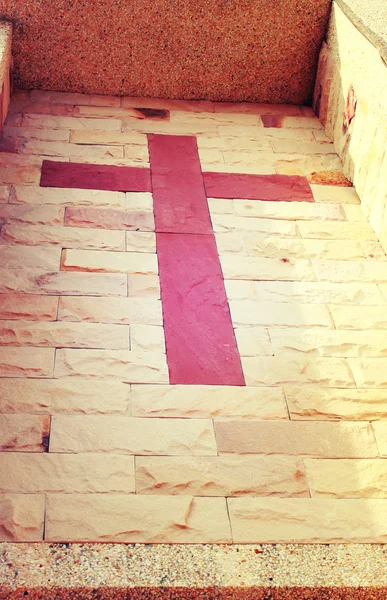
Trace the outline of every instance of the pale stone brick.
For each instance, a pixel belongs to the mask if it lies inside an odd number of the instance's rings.
[[[43,539],[43,533],[45,513],[45,498],[44,494],[0,494],[0,542],[41,542]]]
[[[358,388],[387,388],[387,358],[353,358],[349,360],[349,364]]]
[[[365,254],[366,258],[375,260],[379,261],[380,260],[387,260],[387,256],[379,242],[362,242],[361,245]]]
[[[347,220],[351,222],[357,222],[364,223],[368,224],[367,218],[359,205],[353,205],[347,204],[346,206],[344,203],[343,207]]]
[[[243,237],[239,234],[233,234],[231,231],[226,233],[218,233],[216,236],[216,242],[219,254],[230,253],[237,253],[244,256],[247,256],[247,251],[244,244]]]
[[[286,257],[312,259],[314,258],[334,260],[338,259],[343,260],[355,260],[364,259],[365,255],[360,244],[355,241],[306,239],[271,237],[260,235],[244,235],[243,240],[248,252],[249,256],[263,256],[269,258],[276,258],[281,255]],[[231,234],[222,234],[228,236]]]
[[[355,387],[348,364],[345,360],[327,358],[323,358],[287,357],[282,357],[243,358],[242,363],[247,385],[258,386],[265,385],[308,384],[317,384],[323,387]]]
[[[130,394],[130,386],[117,381],[96,380],[92,381],[80,378],[72,379],[0,379],[0,413],[24,413],[53,414],[57,413],[92,414],[126,413],[128,409]]]
[[[101,130],[120,131],[121,122],[119,120],[111,119],[98,119],[77,117],[65,116],[59,116],[37,115],[30,114],[23,117],[22,126],[26,127],[62,129],[79,130]]]
[[[25,319],[37,321],[54,321],[57,315],[58,301],[58,297],[52,297],[36,295],[8,294],[0,294],[0,319]]]
[[[98,273],[110,273],[153,274],[158,274],[158,264],[156,254],[114,252],[108,251],[70,250],[63,250],[61,269],[68,271],[81,271]]]
[[[336,202],[342,204],[360,204],[360,200],[356,192],[355,188],[351,187],[345,187],[325,185],[320,185],[312,184],[311,187],[315,201],[318,202]]]
[[[136,324],[131,326],[130,331],[130,350],[135,351],[165,353],[165,343],[164,330],[162,326],[154,326],[148,325]]]
[[[215,164],[219,164],[224,163],[223,154],[220,150],[216,149],[203,149],[199,151],[199,158],[202,163],[208,165]]]
[[[58,320],[67,321],[85,321],[97,323],[107,323],[153,325],[162,325],[163,321],[162,316],[161,302],[157,300],[151,299],[96,297],[75,297],[69,296],[59,298]]]
[[[369,423],[329,422],[287,421],[280,422],[258,421],[244,422],[230,421],[228,422],[215,422],[215,429],[218,449],[219,453],[256,454],[268,455],[273,454],[329,458],[372,458],[378,456],[378,451],[371,427]]]
[[[211,125],[214,123],[218,125],[262,126],[261,120],[256,114],[240,113],[228,113],[204,112],[197,113],[181,111],[171,111],[170,116],[171,123],[207,123]]]
[[[128,192],[125,194],[126,198],[126,208],[130,210],[146,210],[153,211],[153,198],[151,193],[147,192]]]
[[[246,160],[238,163],[232,164],[226,164],[225,162],[219,163],[212,163],[208,164],[204,163],[201,164],[201,168],[202,172],[216,172],[225,173],[270,175],[276,175],[276,170],[274,166],[267,163],[263,165],[262,161],[255,163],[246,164]]]
[[[140,158],[126,158],[124,155],[124,158],[119,158],[107,156],[103,160],[103,165],[123,166],[127,166],[131,167],[149,169],[149,163],[147,160]],[[100,158],[96,158],[91,156],[89,158],[86,153],[82,156],[75,156],[70,159],[56,159],[53,157],[54,160],[68,160],[72,163],[93,164],[100,165],[102,161]]]
[[[257,327],[237,327],[235,330],[235,334],[239,352],[241,356],[269,356],[273,355],[273,351],[267,330]]]
[[[4,225],[1,230],[1,237],[7,241],[19,244],[24,244],[28,246],[32,246],[39,245],[44,246],[48,245],[60,246],[60,248],[113,250],[118,251],[125,251],[125,232],[121,231],[113,231],[89,228],[57,226],[33,226],[25,225],[21,226],[15,225]],[[30,266],[41,268],[51,268],[54,270],[59,270],[60,262],[60,257],[53,267],[49,267],[44,264],[43,260],[41,265],[38,261]],[[44,254],[52,252],[52,249],[44,248]],[[25,248],[26,252],[35,252],[30,248]],[[1,250],[5,246],[0,246],[0,254]],[[60,255],[62,250],[58,249]]]
[[[224,160],[227,165],[240,164],[247,165],[252,164],[257,166],[260,170],[274,168],[277,174],[308,176],[315,172],[324,171],[338,171],[341,167],[341,163],[339,157],[335,154],[328,154],[324,156],[291,154],[278,154],[266,152],[247,152],[223,151]]]
[[[304,107],[286,104],[271,104],[247,102],[213,102],[215,113],[237,113],[261,115],[301,115]]]
[[[34,155],[54,156],[61,157],[80,157],[83,159],[94,159],[103,160],[107,157],[123,158],[123,148],[118,146],[82,146],[65,142],[55,141],[26,140],[21,145],[19,151],[21,154]]]
[[[71,132],[70,142],[73,144],[82,144],[89,145],[87,144],[110,145],[124,145],[129,144],[138,146],[142,146],[147,149],[147,138],[146,134],[135,132],[130,132],[122,133],[118,131],[90,130],[76,130]]]
[[[48,438],[50,431],[50,417],[48,416],[9,414],[0,414],[0,452],[46,452],[48,447]],[[11,474],[7,473],[8,477]]]
[[[338,306],[329,306],[336,328],[339,329],[365,330],[372,329],[374,330],[387,329],[387,312],[385,306],[349,306],[351,307],[336,305]]]
[[[41,175],[41,171],[40,167],[29,166],[23,167],[17,167],[5,165],[4,166],[0,164],[0,179],[3,184],[25,185],[34,184],[39,184]]]
[[[321,498],[305,499],[259,498],[230,498],[228,502],[234,543],[381,543],[385,543],[387,538],[386,521],[387,501],[382,499],[337,500]]]
[[[32,127],[24,127],[6,126],[4,129],[4,136],[14,138],[31,140],[52,141],[59,141],[68,142],[70,138],[70,130],[62,129],[40,129]]]
[[[178,386],[132,385],[132,410],[134,416],[143,417],[205,418],[250,420],[257,419],[288,419],[288,413],[282,391],[278,388],[258,387],[202,386]]]
[[[128,144],[124,146],[124,155],[125,159],[130,159],[137,163],[145,164],[149,165],[149,161],[148,146],[142,147],[132,144]]]
[[[380,284],[379,287],[383,295],[383,296],[387,301],[387,284]]]
[[[236,217],[232,215],[221,215],[213,213],[212,216],[212,221],[215,233],[228,232],[233,232],[237,231],[262,233],[266,235],[279,235],[287,237],[298,237],[296,226],[294,223],[278,220],[272,220],[255,218],[241,217]]]
[[[169,495],[218,496],[270,496],[293,497],[309,497],[309,492],[305,476],[305,471],[302,461],[297,458],[281,456],[221,456],[217,457],[140,457],[136,458],[136,492],[142,494]]]
[[[342,459],[338,460],[322,459],[308,459],[304,459],[310,489],[312,497],[339,498],[387,498],[387,460],[373,459]]]
[[[90,415],[83,416],[71,415],[57,415],[52,418],[50,442],[50,452],[80,453],[99,452],[118,454],[157,455],[217,455],[216,444],[214,432],[211,421],[204,419],[146,419],[115,415],[110,416]]]
[[[179,100],[175,99],[153,98],[122,97],[122,107],[145,108],[150,108],[158,110],[169,110],[191,112],[214,112],[212,102],[205,100]]]
[[[220,257],[223,272],[225,279],[229,279],[266,280],[271,281],[282,280],[301,281],[303,280],[312,281],[316,279],[310,264],[309,260],[293,259],[276,259],[256,257],[247,257],[236,255],[225,255]]]
[[[50,272],[34,269],[20,269],[13,271],[9,269],[0,269],[0,293],[7,293],[11,292],[33,294],[38,292],[42,294],[61,295],[120,296],[127,296],[127,278],[124,274],[100,273],[94,273]]]
[[[264,303],[253,300],[232,300],[230,304],[231,317],[235,326],[244,325],[255,325],[275,327],[331,327],[331,322],[330,315],[326,307],[317,305],[282,303]]]
[[[227,138],[231,136],[242,137],[246,137],[253,140],[268,139],[276,140],[281,139],[299,140],[308,141],[314,141],[313,132],[310,130],[304,130],[300,129],[296,130],[277,129],[273,128],[270,129],[256,126],[244,127],[230,125],[232,126],[219,126],[219,136]]]
[[[116,456],[85,454],[74,455],[68,454],[39,454],[8,454],[0,454],[0,493],[8,492],[17,493],[79,493],[83,494],[92,493],[130,493],[135,491],[134,468],[134,458],[129,456]]]
[[[57,494],[48,496],[45,541],[109,542],[136,543],[228,543],[232,541],[225,498],[160,497],[135,495],[97,495],[93,494],[64,496]]]
[[[322,126],[320,122],[317,117],[292,116],[284,116],[282,120],[282,128],[291,128],[300,129],[298,128],[307,129],[322,129]]]
[[[224,138],[226,137],[200,137],[197,141],[199,150],[207,149],[230,150],[230,149],[242,151],[247,149],[256,151],[263,150],[272,151],[271,137],[265,137],[264,130],[260,129],[262,137],[259,139],[250,139],[247,137],[239,137],[239,136]]]
[[[141,119],[141,117],[137,116],[135,110],[129,107],[125,107],[99,106],[82,105],[74,107],[74,116],[86,117],[109,118],[124,119],[124,118],[136,120],[137,119]]]
[[[377,241],[376,235],[369,224],[363,223],[338,222],[314,221],[312,222],[298,221],[297,224],[302,237],[307,238],[326,239],[366,241]]]
[[[271,202],[240,200],[234,200],[234,206],[236,214],[240,216],[248,216],[271,219],[296,220],[316,220],[339,221],[345,220],[345,216],[341,206],[337,204],[322,204],[303,202]]]
[[[382,261],[378,262],[368,261],[332,261],[316,260],[311,263],[317,276],[320,281],[347,282],[387,282],[387,267],[386,262]]]
[[[16,269],[35,268],[56,271],[60,269],[61,248],[49,248],[37,247],[33,248],[7,244],[0,244],[0,263],[3,269]]]
[[[315,140],[319,142],[328,143],[330,144],[332,140],[327,136],[324,130],[314,130],[313,133]]]
[[[387,334],[383,331],[341,331],[333,330],[329,331],[313,330],[299,330],[271,329],[270,327],[269,331],[272,344],[275,355],[292,353],[321,356],[326,357],[387,357]]]
[[[299,142],[295,143],[294,141],[276,140],[273,144],[273,149],[275,153],[298,154],[305,154],[318,155],[333,154],[335,153],[335,149],[332,143],[308,142]]]
[[[387,423],[380,421],[376,423],[372,423],[372,427],[375,434],[376,440],[380,455],[385,458],[387,457]]]
[[[60,207],[52,206],[26,205],[23,206],[19,205],[6,204],[8,205],[0,205],[0,225],[3,225],[7,223],[43,225],[56,225],[63,224],[64,218],[64,209]]]
[[[156,252],[156,237],[155,233],[151,232],[139,231],[126,231],[126,250],[129,252],[137,252],[152,253]]]
[[[387,390],[375,389],[326,389],[314,387],[285,387],[285,392],[292,420],[339,420],[362,421],[387,419]]]
[[[211,214],[227,214],[234,215],[235,213],[234,205],[234,201],[229,199],[216,199],[208,198],[208,204]]]
[[[106,95],[101,96],[95,95],[87,95],[80,93],[61,92],[51,91],[33,90],[31,93],[31,100],[36,101],[43,101],[55,104],[57,103],[98,106],[120,106],[121,101],[119,97]]]
[[[190,123],[172,123],[168,121],[151,121],[147,119],[140,120],[131,118],[124,118],[122,122],[122,131],[125,132],[135,131],[148,133],[174,135],[189,135],[198,136],[203,135],[207,136],[210,134],[215,136],[218,132],[218,126],[215,122],[211,123],[203,120],[198,122]],[[99,127],[93,127],[93,129],[97,129]],[[116,121],[121,124],[121,121]]]
[[[7,203],[9,198],[11,187],[10,185],[0,185],[0,203],[2,204]]]
[[[128,383],[168,383],[168,370],[165,355],[160,353],[147,353],[118,350],[95,350],[61,349],[56,351],[55,370],[55,377],[70,376],[81,376],[119,379]]]
[[[224,280],[226,294],[229,300],[247,300],[256,299],[257,297],[254,281],[240,280]]]
[[[139,274],[135,275],[129,274],[128,277],[128,293],[129,297],[147,297],[155,299],[160,299],[160,288],[159,277],[154,275],[145,275]]]
[[[121,208],[125,208],[125,194],[120,192],[115,192],[94,190],[65,189],[48,187],[44,188],[28,186],[14,186],[11,193],[10,202],[17,204],[44,204],[60,206],[93,206],[98,207]]]
[[[54,356],[55,350],[50,348],[16,348],[0,347],[0,377],[30,377],[41,378],[53,376]]]
[[[84,348],[129,349],[129,327],[124,325],[110,325],[90,323],[43,322],[14,320],[16,321],[0,321],[0,344],[4,346],[35,346]]]
[[[100,229],[146,231],[154,231],[155,227],[154,218],[153,214],[149,211],[133,210],[124,210],[97,208],[92,207],[84,208],[77,208],[67,207],[65,215],[65,222],[67,226],[100,228]]]

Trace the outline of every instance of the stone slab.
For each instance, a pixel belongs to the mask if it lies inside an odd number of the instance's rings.
[[[314,198],[308,182],[306,178],[297,176],[277,175],[253,175],[249,174],[243,175],[238,174],[216,173],[208,172],[204,174],[204,179],[207,195],[212,198],[224,198],[254,200],[285,201],[301,201],[314,202]]]

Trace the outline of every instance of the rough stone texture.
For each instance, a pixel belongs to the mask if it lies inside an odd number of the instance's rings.
[[[58,304],[58,297],[49,297],[34,295],[10,294],[0,294],[0,315],[1,319],[7,319],[11,320],[18,319],[53,321],[56,319]]]
[[[154,219],[151,212],[107,210],[90,208],[83,209],[71,208],[66,209],[65,222],[66,225],[78,227],[91,227],[105,229],[124,230],[147,231],[154,231]]]
[[[87,297],[61,297],[59,301],[58,318],[65,321],[83,321],[99,323],[139,324],[146,325],[162,325],[162,319],[161,302],[153,299],[121,298]]]
[[[230,301],[230,310],[234,325],[238,326],[243,325],[255,325],[275,327],[331,327],[331,320],[328,310],[323,306],[303,304],[279,303],[263,303],[255,301],[241,300]]]
[[[357,260],[366,258],[364,252],[360,243],[353,240],[342,241],[330,240],[329,241],[314,239],[294,239],[274,237],[265,237],[262,235],[249,235],[243,234],[243,241],[246,247],[249,256],[260,256],[268,258],[275,258],[279,255],[292,258],[323,259],[336,260],[339,256],[341,260]]]
[[[387,329],[387,317],[386,312],[383,307],[373,306],[364,307],[356,306],[345,307],[337,306],[331,306],[330,309],[335,325],[338,329],[365,330],[370,329],[374,330]],[[382,285],[380,289],[384,289]]]
[[[387,373],[386,369],[387,365],[387,359],[383,358],[371,359],[357,359],[353,358],[348,361],[358,388],[387,388]]]
[[[43,536],[45,499],[44,494],[0,494],[0,541],[12,541],[35,542],[42,541]]]
[[[164,330],[162,326],[155,326],[139,324],[135,324],[130,326],[130,347],[132,351],[153,352],[166,352],[166,348]]]
[[[57,248],[31,248],[20,246],[14,246],[0,245],[0,263],[3,268],[13,269],[28,268],[38,268],[49,271],[50,270],[55,271],[59,270],[60,264],[61,249]]]
[[[24,244],[28,246],[42,245],[40,246],[53,245],[69,248],[80,249],[91,249],[125,251],[125,233],[118,231],[105,231],[94,229],[83,229],[79,227],[70,227],[56,226],[48,228],[40,225],[36,226],[32,226],[5,225],[1,230],[1,238],[12,243]],[[44,269],[44,264],[38,266]]]
[[[372,425],[375,435],[380,454],[383,458],[387,457],[387,444],[386,440],[387,440],[386,434],[387,430],[387,423],[379,422]]]
[[[235,334],[237,341],[239,352],[241,356],[258,356],[273,355],[273,352],[269,336],[268,331],[259,327],[237,327],[235,330]]]
[[[25,415],[16,414],[12,415],[8,414],[0,414],[0,428],[1,432],[0,439],[0,448],[1,452],[46,452],[48,447],[48,438],[50,430],[50,418],[47,416]]]
[[[21,224],[48,225],[55,225],[62,224],[64,219],[64,209],[53,206],[41,206],[37,205],[23,206],[18,206],[10,204],[5,205],[0,205],[0,224],[3,225],[8,223]]]
[[[307,280],[311,281],[315,280],[315,276],[309,261],[302,259],[296,260],[292,259],[280,258],[275,259],[256,257],[243,257],[228,255],[221,257],[221,262],[224,276],[226,279],[255,280],[270,280],[274,281],[283,280],[300,281]]]
[[[387,357],[387,336],[385,331],[332,331],[300,330],[296,331],[292,330],[274,329],[270,328],[269,332],[274,354],[302,353],[309,356],[313,354],[317,356],[334,357],[358,357],[362,356],[383,358],[381,357]]]
[[[51,188],[47,188],[20,186],[14,186],[11,193],[11,202],[18,204],[52,204],[58,206],[64,205],[67,206],[89,206],[94,207],[125,208],[125,193],[106,191]]]
[[[62,262],[61,266],[62,270],[71,271],[100,272],[122,273],[141,274],[158,274],[157,258],[154,254],[134,253],[120,253],[105,251],[100,251],[96,252],[85,250],[64,250],[62,254]]]
[[[387,461],[378,459],[358,460],[326,460],[304,459],[307,475],[312,497],[339,498],[387,498]]]
[[[0,377],[13,377],[17,378],[22,377],[28,377],[39,378],[52,377],[53,373],[54,359],[54,349],[49,348],[45,348],[9,347],[0,347]]]

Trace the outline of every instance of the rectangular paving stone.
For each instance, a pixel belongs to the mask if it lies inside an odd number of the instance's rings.
[[[49,102],[50,104],[63,103],[82,105],[103,106],[120,106],[120,98],[114,96],[104,95],[86,95],[82,93],[70,93],[50,91],[32,90],[31,93],[31,100]]]
[[[56,351],[55,370],[55,377],[80,376],[107,378],[115,378],[130,383],[168,383],[168,372],[165,354],[159,353],[148,353],[113,350],[93,350],[61,349]]]
[[[305,238],[328,239],[346,239],[360,241],[377,241],[376,235],[370,226],[362,223],[315,221],[298,221],[297,225],[302,237]]]
[[[52,206],[24,205],[25,206],[8,204],[6,205],[0,205],[0,224],[3,225],[7,223],[21,224],[48,225],[58,225],[63,224],[64,218],[64,208]]]
[[[250,327],[238,327],[234,330],[237,342],[239,352],[241,356],[269,356],[273,355],[273,349],[272,349],[268,331],[260,327]]]
[[[130,396],[130,386],[119,381],[91,380],[78,377],[74,379],[69,378],[55,379],[0,379],[0,413],[19,413],[52,414],[58,413],[81,414],[97,414],[124,413],[128,411]]]
[[[47,454],[5,453],[0,455],[0,493],[72,493],[130,493],[135,491],[134,466],[134,458],[129,456],[122,456],[87,454]]]
[[[50,416],[46,416],[11,414],[0,414],[0,452],[30,452],[34,453],[47,452],[48,446],[48,440],[50,432]],[[9,478],[12,472],[6,472]]]
[[[228,500],[233,538],[233,543],[385,543],[387,536],[386,516],[387,512],[387,501],[383,499],[364,499],[338,500],[317,498],[307,499],[259,498],[234,498]]]
[[[387,498],[387,460],[375,459],[342,459],[338,460],[312,459],[304,459],[309,486],[312,497],[338,498]]]
[[[387,358],[350,358],[348,361],[358,388],[387,388]]]
[[[119,145],[132,144],[145,147],[147,150],[147,138],[146,134],[137,132],[126,132],[124,133],[116,131],[96,130],[76,130],[71,132],[70,141],[74,144],[88,144],[111,145]]]
[[[288,411],[282,390],[278,388],[261,387],[201,386],[202,385],[188,386],[132,385],[132,415],[140,417],[208,418],[220,419],[259,420],[268,419],[272,420],[283,419],[288,419]]]
[[[282,129],[255,127],[245,127],[228,125],[226,126],[219,126],[218,130],[221,137],[227,138],[231,136],[234,136],[238,138],[248,138],[252,140],[268,139],[273,141],[281,139],[291,140],[314,141],[315,139],[312,130],[303,130],[301,129],[293,130],[281,128]]]
[[[385,261],[341,261],[337,260],[333,261],[315,260],[312,264],[314,270],[317,276],[320,281],[345,282],[374,282],[378,283],[387,282],[387,269]]]
[[[276,140],[273,144],[273,149],[275,153],[285,153],[290,154],[294,153],[310,155],[314,155],[335,154],[335,149],[333,145],[329,143],[313,142],[305,142],[294,144],[294,141],[280,140]]]
[[[313,355],[327,357],[380,357],[387,357],[387,336],[385,332],[379,331],[343,331],[333,330],[329,331],[305,330],[290,330],[270,328],[269,331],[273,349],[275,355],[286,355],[290,353],[304,354],[309,356]]]
[[[211,218],[214,230],[217,233],[239,232],[269,235],[280,235],[284,237],[299,237],[295,223],[284,220],[265,219],[250,217],[244,217],[225,214],[221,214],[213,213]]]
[[[85,159],[93,158],[102,162],[106,158],[114,157],[115,158],[123,158],[123,148],[116,146],[100,146],[96,145],[80,147],[76,144],[60,141],[25,140],[19,151],[22,154],[43,156],[50,157],[79,157]]]
[[[38,184],[40,177],[40,168],[36,166],[11,166],[7,164],[2,166],[0,162],[0,180],[5,184],[25,185],[32,184]]]
[[[45,512],[45,498],[44,494],[0,494],[0,542],[41,542],[43,539],[43,535]]]
[[[0,345],[7,346],[61,347],[84,348],[129,349],[129,327],[125,325],[115,325],[95,323],[40,322],[15,320],[11,321],[0,320]]]
[[[125,194],[121,192],[96,190],[64,189],[49,187],[42,188],[33,186],[14,186],[11,195],[10,202],[17,204],[27,204],[65,206],[85,206],[115,208],[125,208]]]
[[[377,445],[379,450],[380,456],[386,458],[387,456],[387,423],[381,421],[372,423],[372,427],[376,438]]]
[[[336,328],[340,329],[363,330],[382,330],[387,329],[387,312],[385,306],[330,306],[329,309],[332,315]]]
[[[314,221],[312,220],[345,221],[346,216],[342,207],[338,204],[318,204],[307,202],[266,202],[242,200],[234,200],[235,213],[240,216],[273,219]]]
[[[60,298],[59,302],[58,319],[66,321],[84,321],[98,323],[136,324],[151,325],[162,325],[163,321],[160,301],[152,299],[97,297],[75,297],[69,296]]]
[[[61,268],[66,271],[80,271],[98,273],[120,273],[143,274],[158,274],[158,264],[156,254],[114,252],[108,251],[70,250],[63,250]]]
[[[155,227],[153,214],[149,211],[137,211],[90,208],[74,208],[70,207],[66,209],[65,218],[65,224],[72,227],[90,227],[104,229],[124,230],[145,231],[154,231]]]
[[[356,192],[355,188],[351,187],[344,187],[324,185],[320,185],[312,184],[311,187],[315,201],[318,202],[336,202],[342,204],[360,204],[360,200]]]
[[[267,280],[272,281],[280,280],[303,281],[301,280],[313,281],[316,279],[309,260],[295,259],[276,259],[257,257],[245,257],[230,255],[224,255],[220,257],[224,278],[227,279]]]
[[[166,353],[166,348],[164,330],[162,326],[155,326],[149,325],[135,324],[130,326],[130,350],[137,352],[141,351],[146,352],[155,352]]]
[[[30,267],[56,271],[59,270],[60,264],[61,248],[46,248],[38,247],[34,248],[4,244],[0,244],[0,263],[2,268],[13,269],[22,269]]]
[[[121,124],[119,120],[111,119],[98,119],[78,117],[38,115],[29,114],[23,116],[22,127],[48,128],[59,129],[82,130],[101,130],[120,131]]]
[[[360,243],[350,240],[345,241],[290,238],[271,237],[260,235],[255,235],[243,234],[242,240],[249,256],[261,256],[269,258],[278,258],[279,255],[288,258],[340,260],[359,260],[367,258]],[[228,236],[232,234],[228,233],[223,235]]]
[[[4,129],[4,135],[7,137],[14,138],[35,139],[45,141],[64,141],[68,142],[70,137],[70,130],[62,129],[54,129],[48,128],[44,129],[40,129],[32,127],[26,127],[6,126]]]
[[[272,357],[261,357],[257,358],[243,357],[242,363],[247,385],[256,385],[260,386],[265,385],[317,384],[323,387],[341,387],[346,388],[355,386],[349,366],[345,359],[322,358],[291,356],[276,356]]]
[[[128,192],[125,194],[126,200],[126,208],[130,210],[145,210],[153,212],[153,195],[148,192]]]
[[[159,277],[155,275],[132,274],[128,274],[127,278],[128,282],[128,297],[139,297],[157,299],[161,299],[160,284]]]
[[[126,251],[133,252],[156,253],[156,237],[155,233],[151,232],[137,231],[126,231]]]
[[[65,295],[116,296],[126,296],[128,287],[126,274],[114,273],[57,272],[50,272],[34,269],[20,269],[13,271],[10,269],[0,269],[0,293],[6,293],[13,292],[18,293],[35,294],[38,292],[42,294],[59,295]]]
[[[53,542],[57,541],[143,543],[231,543],[231,534],[225,499],[221,498],[163,497],[132,495],[127,496],[110,494],[97,495],[91,494],[64,496],[60,494],[48,495],[45,535],[45,540]]]
[[[277,327],[331,327],[331,319],[327,308],[323,306],[303,304],[279,303],[265,303],[252,300],[233,300],[229,302],[231,314],[234,326],[245,325],[255,325]]]
[[[281,456],[221,456],[217,457],[136,457],[136,491],[141,494],[172,495],[215,496],[270,496],[293,497],[309,497],[309,491],[305,476],[305,471],[302,461],[297,458]]]
[[[6,319],[13,320],[24,319],[40,321],[52,321],[56,320],[58,305],[58,298],[39,295],[7,294],[0,294],[0,319]]]
[[[53,226],[49,227],[42,225],[3,225],[1,232],[1,237],[10,242],[32,246],[38,245],[45,246],[53,245],[62,248],[89,249],[125,251],[125,233],[120,231],[109,231],[97,229],[83,229],[80,227],[75,227]],[[59,266],[59,261],[58,264],[53,270],[58,270]],[[25,248],[29,252],[31,248]],[[48,251],[45,247],[44,252]],[[43,268],[44,264],[39,267]]]
[[[245,422],[229,421],[227,422],[215,422],[215,429],[218,449],[219,453],[248,454],[262,454],[266,455],[275,454],[330,458],[373,458],[379,455],[370,423],[354,423],[342,422],[338,423],[310,422],[273,422],[265,421]]]
[[[314,387],[284,387],[290,414],[292,420],[341,420],[360,421],[387,420],[387,390],[379,389],[330,389]]]
[[[55,350],[50,348],[0,347],[0,377],[32,377],[36,378],[47,377],[52,377],[53,373],[54,359]]]
[[[97,452],[117,454],[158,455],[217,455],[215,436],[211,421],[202,419],[146,419],[115,415],[102,416],[96,415],[79,416],[75,415],[57,415],[52,418],[50,442],[50,452],[71,453],[93,453]]]
[[[303,177],[280,175],[243,175],[212,173],[204,173],[204,180],[207,196],[214,198],[240,198],[254,200],[289,201],[301,201],[313,202],[314,200],[308,181]]]

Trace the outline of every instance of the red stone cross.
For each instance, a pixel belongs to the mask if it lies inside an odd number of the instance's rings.
[[[126,192],[153,192],[156,239],[167,357],[171,384],[217,385],[244,386],[245,382],[229,310],[218,253],[206,197],[219,198],[282,201],[314,201],[310,187],[305,177],[280,175],[259,175],[216,173],[202,173],[195,136],[150,135],[148,139],[150,158],[150,169],[101,165],[44,161],[40,185],[46,187],[93,189]]]

